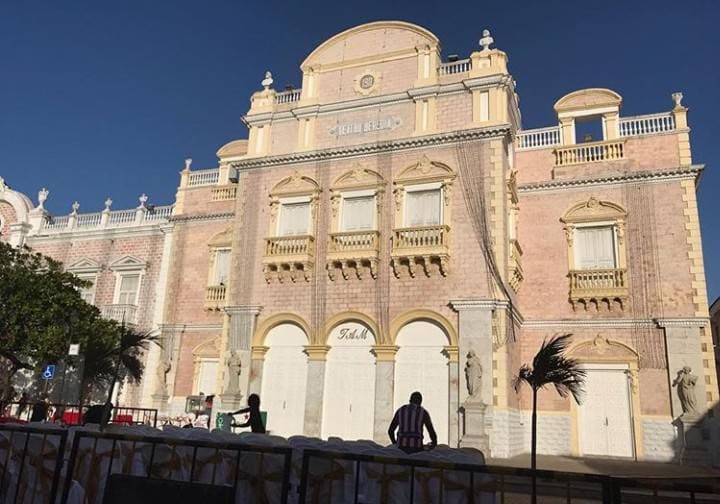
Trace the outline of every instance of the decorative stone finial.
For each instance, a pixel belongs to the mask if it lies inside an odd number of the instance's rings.
[[[263,89],[267,91],[273,83],[274,81],[272,77],[272,73],[270,71],[266,71],[265,74],[265,78],[261,81],[261,85],[265,88]]]
[[[682,103],[683,97],[683,93],[681,92],[675,92],[673,93],[672,94],[672,98],[674,102],[674,108],[681,108],[683,107]]]
[[[72,209],[72,214],[75,215],[77,214],[80,207],[80,205],[78,201],[74,201],[71,207]]]
[[[7,186],[4,179],[0,176],[0,191],[5,191],[7,188]]]
[[[113,202],[113,201],[109,196],[104,202],[105,207],[105,211],[110,211],[110,208]]]
[[[44,187],[39,191],[38,192],[38,204],[37,209],[42,210],[44,209],[44,204],[47,199],[49,195],[49,191],[45,188]]]
[[[140,204],[138,208],[145,208],[147,202],[149,198],[148,197],[145,193],[143,193],[138,197]]]
[[[186,158],[185,161],[185,171],[189,171],[188,172],[191,170],[192,158]]]
[[[479,40],[479,44],[482,48],[483,52],[484,51],[490,50],[490,45],[494,43],[494,40],[489,30],[488,29],[484,29],[482,33],[483,37]]]

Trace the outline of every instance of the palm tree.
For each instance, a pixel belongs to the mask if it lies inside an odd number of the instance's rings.
[[[572,334],[554,336],[549,340],[545,340],[533,360],[532,368],[525,363],[520,369],[514,383],[515,389],[517,393],[524,382],[531,386],[532,394],[531,460],[531,469],[536,471],[537,441],[537,397],[538,391],[548,385],[554,385],[559,395],[564,398],[571,394],[577,403],[580,404],[580,397],[586,374],[585,370],[581,368],[576,360],[568,358],[564,355]],[[536,504],[536,479],[533,474],[532,483],[532,503]]]

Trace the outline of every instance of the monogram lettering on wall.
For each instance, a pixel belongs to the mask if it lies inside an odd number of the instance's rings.
[[[368,328],[341,328],[338,338],[340,340],[346,339],[347,340],[368,340]]]
[[[331,346],[352,346],[367,347],[375,344],[375,336],[372,330],[363,323],[352,321],[347,321],[336,326],[331,332],[328,343]]]
[[[398,117],[387,117],[385,118],[375,119],[367,121],[350,123],[338,124],[329,130],[330,134],[338,136],[338,137],[351,135],[368,133],[373,131],[390,130],[394,130],[402,124],[402,120]]]

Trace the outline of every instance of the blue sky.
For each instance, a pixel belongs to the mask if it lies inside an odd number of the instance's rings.
[[[0,0],[0,173],[11,186],[33,196],[42,185],[50,188],[49,210],[67,214],[74,199],[81,201],[81,211],[100,210],[105,197],[112,196],[115,208],[135,206],[139,192],[146,192],[156,204],[171,203],[185,156],[192,156],[196,168],[214,166],[216,149],[226,141],[246,135],[240,120],[266,69],[273,71],[277,88],[302,82],[298,65],[315,46],[333,34],[354,25],[381,19],[399,19],[417,23],[439,35],[445,54],[467,55],[475,48],[483,27],[491,28],[497,46],[510,54],[510,69],[518,83],[525,128],[552,125],[554,100],[568,92],[582,87],[609,87],[624,96],[623,116],[670,110],[672,91],[683,90],[691,124],[694,162],[707,163],[699,194],[710,300],[720,295],[720,265],[714,252],[720,248],[720,222],[717,218],[720,180],[714,160],[720,158],[719,103],[720,2],[710,0],[577,2],[571,1],[458,2],[386,1],[273,2],[157,0],[125,0],[121,2],[78,0],[59,1]]]

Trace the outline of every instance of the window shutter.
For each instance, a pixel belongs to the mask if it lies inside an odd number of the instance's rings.
[[[440,209],[441,197],[441,189],[434,190],[412,191],[407,192],[406,217],[406,226],[426,226],[439,225],[441,213]]]
[[[575,234],[575,265],[577,269],[611,269],[616,268],[616,264],[614,234],[614,230],[612,226],[605,226],[601,227],[597,227],[577,228]]]
[[[299,203],[283,204],[281,208],[280,219],[280,236],[304,235],[308,233],[309,215],[310,204],[306,202],[304,203]]]
[[[215,285],[227,285],[227,283],[229,272],[229,266],[230,250],[217,250],[215,258]]]
[[[375,200],[374,196],[367,196],[363,197],[343,198],[342,220],[343,218],[342,227],[343,231],[365,230],[372,229],[374,224],[374,204]]]
[[[139,275],[125,275],[121,277],[119,300],[119,304],[135,305],[137,298],[137,292],[139,285]]]

